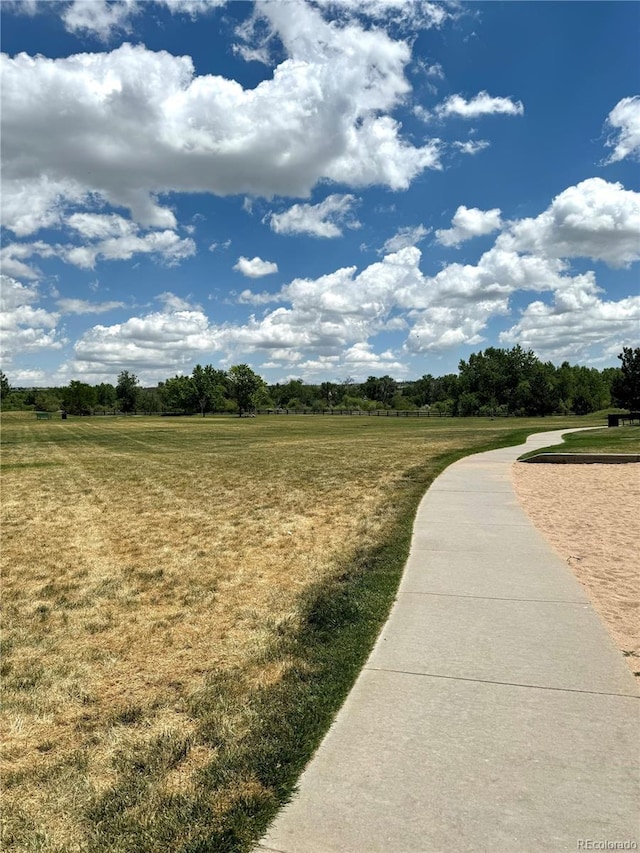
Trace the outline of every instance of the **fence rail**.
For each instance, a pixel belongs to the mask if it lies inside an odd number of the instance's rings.
[[[320,410],[308,409],[288,409],[260,409],[256,410],[256,414],[263,415],[308,415],[341,416],[346,415],[351,416],[376,417],[453,417],[448,413],[433,412],[425,410],[370,410],[348,409],[324,409]]]
[[[488,418],[526,417],[528,416],[502,412],[477,412],[471,415],[454,415],[450,413],[424,410],[374,410],[344,409],[282,409],[258,409],[244,413],[243,417],[259,415],[292,415],[376,417],[433,418],[481,417]],[[139,415],[165,417],[190,417],[197,418],[201,417],[201,412],[173,411],[149,411],[141,409],[125,413],[118,410],[100,411],[96,410],[83,416],[113,416],[128,417]],[[206,412],[210,416],[238,417],[237,413],[231,412]],[[574,412],[556,412],[552,416],[574,416]]]
[[[368,411],[355,409],[325,409],[321,410],[305,409],[257,409],[255,414],[264,415],[314,415],[337,416],[343,415],[369,417],[401,417],[438,418],[467,417],[460,415],[454,415],[450,413],[427,410],[372,410]],[[487,417],[491,418],[528,416],[511,413],[490,411],[488,412],[476,412],[468,417]],[[554,413],[554,416],[573,416],[574,412]]]

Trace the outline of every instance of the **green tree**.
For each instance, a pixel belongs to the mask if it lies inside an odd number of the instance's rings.
[[[360,387],[361,393],[368,399],[378,402],[384,407],[390,405],[392,400],[398,389],[397,382],[391,377],[386,375],[381,377],[369,376],[365,382]]]
[[[225,373],[217,370],[211,365],[202,366],[197,363],[192,372],[191,379],[193,390],[203,418],[208,409],[222,409],[224,405],[225,391]]]
[[[272,409],[276,408],[276,404],[270,393],[269,387],[265,384],[257,391],[254,401],[254,405],[258,408],[263,409]],[[223,406],[222,408],[228,406],[228,404],[233,402],[227,399],[223,400]]]
[[[460,395],[457,401],[457,414],[464,417],[478,415],[481,405],[480,399],[476,393],[468,391],[464,391]]]
[[[161,398],[165,407],[170,410],[180,410],[184,412],[193,412],[198,406],[195,390],[191,376],[178,375],[168,379],[159,386]]]
[[[35,396],[35,406],[38,411],[56,412],[61,408],[62,402],[59,395],[55,389],[39,390]]]
[[[116,404],[116,388],[110,383],[102,383],[95,386],[96,394],[96,401],[98,405],[106,409],[113,409]]]
[[[23,396],[23,401],[26,406],[35,406],[36,400],[36,396],[39,390],[33,387],[28,387],[30,388],[25,389]]]
[[[617,356],[622,362],[620,375],[613,380],[612,387],[612,395],[616,404],[632,411],[640,411],[640,348],[623,347],[623,352]]]
[[[11,392],[11,387],[8,378],[3,371],[0,371],[0,402],[5,402],[7,397]]]
[[[161,411],[162,407],[162,398],[157,388],[140,388],[138,391],[136,403],[137,408],[146,413],[156,413]]]
[[[258,375],[246,364],[239,364],[231,367],[228,373],[228,377],[231,396],[237,403],[239,416],[255,407],[256,396],[263,389],[265,384],[263,379]]]
[[[121,410],[126,413],[135,411],[137,402],[139,387],[138,379],[135,374],[131,373],[127,370],[123,370],[119,375],[116,387],[116,395]]]
[[[539,415],[548,415],[558,410],[560,402],[555,366],[550,362],[544,363],[538,362],[534,367],[530,381],[532,396],[532,404],[529,413]]]
[[[293,379],[288,382],[283,384],[278,383],[270,388],[270,395],[276,406],[286,408],[293,408],[297,407],[302,408],[312,407],[319,393],[317,386],[309,385],[305,384],[302,379]]]
[[[547,411],[555,398],[555,368],[551,367],[553,378],[531,350],[525,351],[518,345],[509,351],[491,347],[482,352],[472,354],[467,362],[461,361],[459,365],[460,374],[458,408],[459,413],[470,410],[473,406],[473,397],[482,411],[492,411],[506,405],[509,412],[516,414],[541,414]]]
[[[560,410],[566,412],[573,411],[574,399],[576,388],[576,382],[575,369],[565,360],[556,371],[557,388],[560,400],[559,405]]]
[[[91,414],[96,403],[96,392],[94,387],[86,383],[81,382],[77,380],[71,380],[68,387],[61,389],[62,402],[65,408],[70,414],[79,415]]]
[[[417,409],[418,407],[411,397],[404,394],[399,390],[393,397],[390,402],[391,409],[405,411],[412,411]]]
[[[326,402],[327,407],[331,408],[338,403],[341,398],[340,395],[340,387],[337,383],[329,382],[322,382],[319,388],[322,403]]]
[[[575,414],[582,415],[605,408],[610,404],[609,389],[605,380],[597,369],[583,366],[573,366],[575,382],[572,408]]]
[[[435,398],[434,394],[436,381],[431,374],[425,374],[419,379],[411,382],[407,382],[404,393],[417,407],[427,406],[432,403]]]

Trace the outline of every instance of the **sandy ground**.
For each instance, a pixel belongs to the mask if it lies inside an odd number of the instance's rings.
[[[519,501],[531,519],[569,566],[586,589],[595,608],[602,617],[635,676],[640,676],[640,464],[537,464],[515,463],[512,470],[513,481]]]

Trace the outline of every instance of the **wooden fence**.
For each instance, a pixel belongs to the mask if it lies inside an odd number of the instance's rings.
[[[339,416],[346,415],[351,416],[374,417],[420,417],[424,418],[435,417],[452,417],[452,415],[447,413],[433,412],[426,410],[368,410],[368,411],[356,409],[324,409],[320,410],[308,409],[288,409],[260,409],[256,410],[256,414],[261,415],[310,415]]]
[[[449,413],[425,410],[374,410],[368,411],[356,409],[291,409],[282,408],[278,409],[258,409],[245,413],[242,417],[249,417],[257,415],[292,415],[340,416],[377,417],[431,418],[476,417],[491,418],[520,417],[512,413],[496,412],[477,413],[467,416],[453,415]],[[136,415],[167,417],[189,417],[198,418],[202,416],[199,412],[173,411],[151,412],[140,409],[134,412],[124,413],[118,410],[104,411],[93,411],[92,416],[119,416],[130,417]],[[208,416],[215,416],[238,417],[237,413],[227,412],[207,412]],[[564,415],[568,417],[575,414],[571,412],[554,413],[554,416]]]

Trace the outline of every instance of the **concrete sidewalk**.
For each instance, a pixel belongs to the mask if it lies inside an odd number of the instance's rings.
[[[325,739],[300,780],[299,793],[280,814],[257,850],[284,853],[422,853],[433,851],[505,851],[513,853],[617,848],[592,845],[617,841],[620,850],[640,848],[639,701],[634,679],[576,579],[529,521],[517,503],[510,481],[510,465],[522,452],[556,443],[563,431],[534,435],[523,445],[468,457],[449,467],[427,491],[416,517],[411,551],[395,605],[369,659]]]

